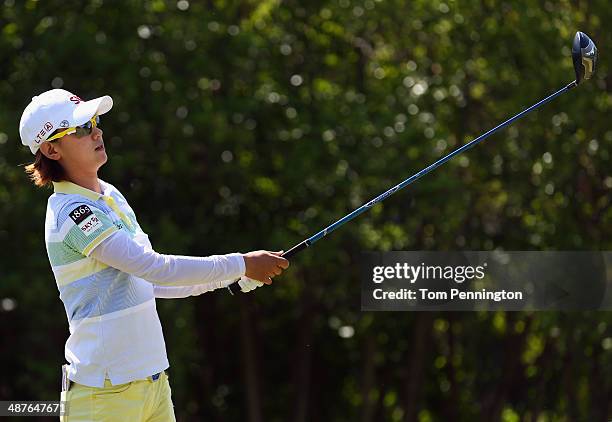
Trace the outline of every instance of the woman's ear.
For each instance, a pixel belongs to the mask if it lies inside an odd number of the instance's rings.
[[[43,142],[40,146],[40,150],[43,155],[50,159],[54,160],[58,160],[61,158],[61,154],[57,147],[57,144],[56,144],[49,142]]]

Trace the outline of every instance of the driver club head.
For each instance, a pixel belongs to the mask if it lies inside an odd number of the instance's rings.
[[[591,78],[596,69],[598,57],[598,50],[594,43],[585,33],[578,31],[574,38],[572,50],[572,56],[576,77],[576,85],[578,85],[582,82]]]

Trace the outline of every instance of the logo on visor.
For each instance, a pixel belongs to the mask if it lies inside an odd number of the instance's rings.
[[[52,131],[54,125],[50,122],[46,122],[40,132],[36,135],[34,140],[37,144],[44,140],[45,139],[47,134]]]
[[[63,120],[59,125],[60,128],[65,128],[69,127],[69,122],[67,120]]]
[[[80,104],[83,100],[79,97],[75,95],[72,96],[68,99],[76,104],[74,105],[76,105]]]

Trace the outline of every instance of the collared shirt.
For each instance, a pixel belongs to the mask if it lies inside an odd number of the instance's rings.
[[[156,288],[160,297],[182,297],[222,287],[221,281],[244,275],[244,260],[239,253],[202,258],[161,255],[153,251],[147,235],[141,228],[133,211],[122,194],[111,185],[100,180],[101,194],[69,182],[54,183],[55,192],[48,200],[45,230],[47,252],[69,323],[70,333],[65,349],[69,378],[80,384],[103,387],[105,378],[109,378],[114,385],[145,378],[169,367],[161,325],[155,306]]]

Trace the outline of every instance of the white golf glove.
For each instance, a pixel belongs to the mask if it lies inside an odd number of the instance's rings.
[[[238,282],[239,286],[241,287],[241,291],[244,293],[251,291],[258,287],[260,287],[264,285],[264,283],[254,280],[245,276],[242,276]]]

